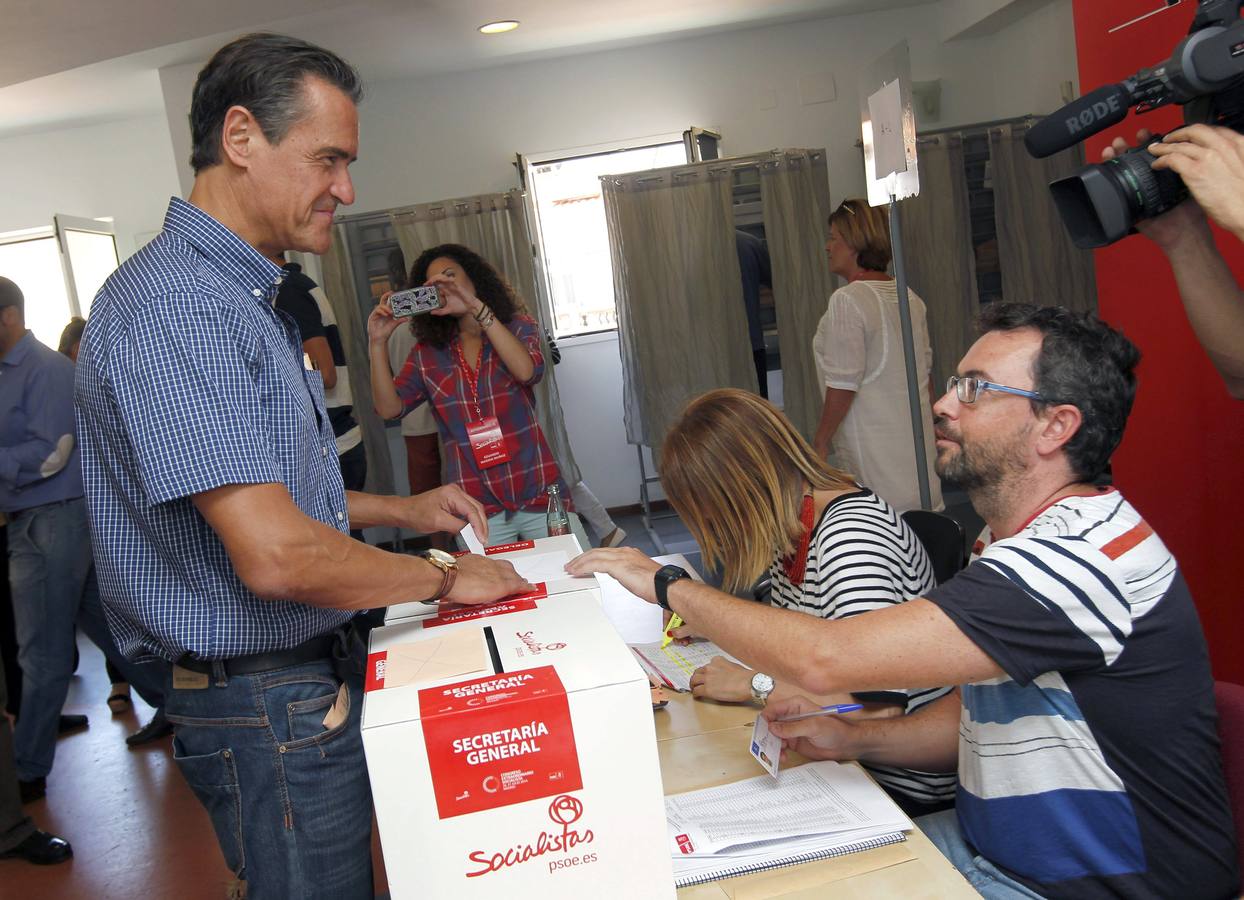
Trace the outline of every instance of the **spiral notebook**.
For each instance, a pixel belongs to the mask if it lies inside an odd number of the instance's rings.
[[[782,771],[776,780],[766,774],[753,779],[666,797],[667,822],[676,886],[682,887],[734,876],[791,866],[902,842],[913,824],[859,767],[822,760]]]

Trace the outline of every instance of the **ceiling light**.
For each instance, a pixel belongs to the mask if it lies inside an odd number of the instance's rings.
[[[520,23],[516,20],[502,20],[492,22],[479,26],[478,31],[484,34],[498,34],[508,32],[517,29]]]

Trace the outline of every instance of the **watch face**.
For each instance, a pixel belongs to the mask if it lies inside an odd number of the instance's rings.
[[[456,559],[452,554],[436,548],[432,548],[424,552],[424,557],[443,566],[456,566]]]
[[[757,673],[753,676],[752,683],[752,690],[758,694],[765,695],[772,691],[774,686],[774,681],[772,677],[764,673]]]

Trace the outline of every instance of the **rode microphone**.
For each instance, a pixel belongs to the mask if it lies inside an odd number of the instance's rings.
[[[1081,97],[1031,126],[1023,140],[1030,154],[1037,158],[1043,158],[1073,146],[1087,137],[1127,118],[1134,94],[1126,84],[1115,84],[1101,87]]]

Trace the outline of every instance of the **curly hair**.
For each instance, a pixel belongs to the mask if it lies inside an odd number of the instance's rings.
[[[1033,382],[1042,400],[1032,401],[1035,411],[1048,404],[1071,404],[1080,410],[1083,422],[1064,448],[1073,470],[1082,480],[1092,482],[1104,472],[1114,451],[1121,441],[1136,392],[1135,369],[1142,354],[1128,338],[1092,314],[1077,313],[1056,305],[1042,307],[1021,303],[994,303],[986,307],[979,317],[980,333],[1034,328],[1042,334],[1042,346],[1034,361]]]
[[[411,268],[407,284],[411,286],[422,285],[427,281],[429,265],[439,258],[449,258],[459,265],[474,285],[476,296],[487,305],[500,321],[507,324],[524,309],[522,302],[505,278],[486,260],[468,247],[458,244],[447,243],[427,249],[416,260]],[[418,315],[414,317],[410,326],[417,341],[441,348],[447,346],[459,329],[457,320],[451,316]]]

